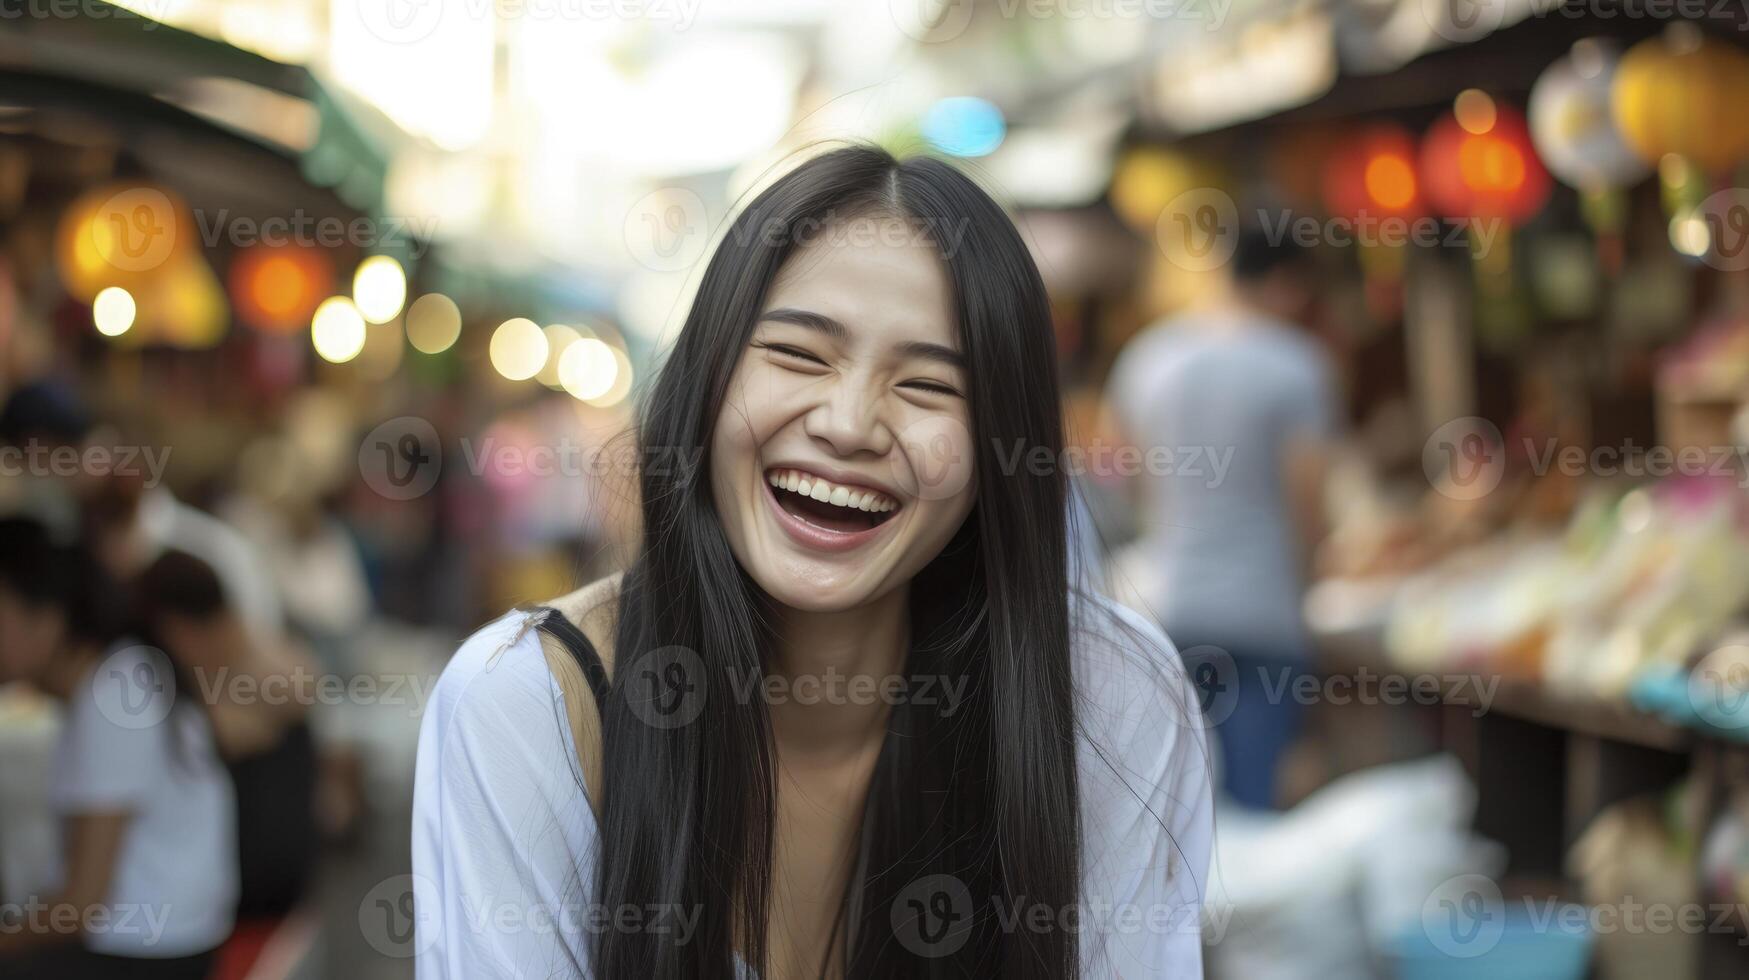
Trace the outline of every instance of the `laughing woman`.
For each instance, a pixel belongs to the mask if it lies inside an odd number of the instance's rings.
[[[814,157],[750,201],[716,248],[679,337],[645,404],[638,434],[642,456],[700,460],[696,467],[648,466],[640,476],[642,543],[629,570],[546,605],[513,611],[469,638],[446,669],[422,722],[412,831],[420,977],[800,978],[1201,976],[1199,914],[1213,830],[1201,719],[1174,649],[1153,626],[1070,583],[1054,341],[1042,282],[1014,225],[983,191],[947,163],[856,146]]]

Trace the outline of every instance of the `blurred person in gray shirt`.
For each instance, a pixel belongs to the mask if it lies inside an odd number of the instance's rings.
[[[1144,329],[1121,353],[1106,386],[1108,422],[1149,461],[1137,479],[1140,535],[1131,552],[1139,599],[1157,618],[1188,662],[1220,746],[1223,789],[1237,803],[1266,809],[1275,806],[1277,763],[1298,734],[1303,708],[1294,699],[1292,682],[1309,668],[1310,642],[1301,613],[1308,557],[1322,534],[1322,494],[1326,449],[1336,426],[1337,396],[1326,352],[1306,328],[1318,293],[1309,253],[1286,238],[1250,227],[1239,232],[1219,300]]]

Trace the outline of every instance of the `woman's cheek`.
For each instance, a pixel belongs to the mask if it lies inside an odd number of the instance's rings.
[[[899,429],[897,436],[900,450],[895,459],[893,478],[901,491],[914,499],[939,501],[953,498],[967,492],[975,472],[975,457],[971,433],[965,423],[953,415],[932,413],[908,422]]]

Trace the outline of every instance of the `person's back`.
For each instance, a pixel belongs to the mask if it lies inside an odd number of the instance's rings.
[[[1130,585],[1193,664],[1224,760],[1222,782],[1232,799],[1257,808],[1276,805],[1275,774],[1279,760],[1297,735],[1301,705],[1281,694],[1309,667],[1310,641],[1300,613],[1307,553],[1320,536],[1323,463],[1336,403],[1330,369],[1317,342],[1297,325],[1307,321],[1317,292],[1315,274],[1303,249],[1255,228],[1240,231],[1228,269],[1230,293],[1219,306],[1175,318],[1143,332],[1124,350],[1108,382],[1107,402],[1125,439],[1142,451],[1140,560],[1144,574]]]
[[[1211,643],[1297,655],[1306,645],[1300,614],[1302,543],[1289,511],[1285,460],[1295,439],[1325,436],[1330,424],[1329,379],[1321,351],[1295,328],[1255,313],[1189,314],[1154,327],[1132,342],[1112,378],[1112,398],[1129,437],[1145,452],[1158,446],[1154,465],[1146,466],[1141,537],[1150,563],[1159,576],[1158,591],[1146,597],[1180,647]]]

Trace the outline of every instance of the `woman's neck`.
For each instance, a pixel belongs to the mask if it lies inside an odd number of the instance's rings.
[[[884,735],[897,678],[903,675],[909,638],[908,589],[899,588],[860,608],[835,612],[813,612],[784,608],[777,610],[777,646],[766,668],[765,686],[754,694],[766,698],[774,736],[783,752],[836,753],[861,750]]]

